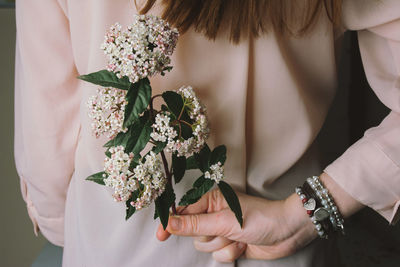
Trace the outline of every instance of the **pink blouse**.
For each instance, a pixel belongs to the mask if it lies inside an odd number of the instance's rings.
[[[228,31],[223,30],[214,42],[191,30],[180,36],[177,48],[173,56],[173,71],[164,77],[155,77],[150,80],[155,93],[178,88],[182,85],[192,85],[207,107],[211,126],[211,145],[224,143],[228,149],[226,168],[227,181],[244,192],[272,199],[285,198],[310,175],[318,175],[324,170],[347,192],[356,199],[375,210],[391,223],[396,223],[400,201],[400,0],[345,0],[343,8],[343,29],[334,29],[324,12],[312,33],[302,38],[285,38],[273,32],[257,39],[247,38],[236,46],[227,41]],[[118,21],[123,25],[128,25],[136,11],[133,0],[100,0],[92,1],[70,0],[17,1],[17,31],[15,97],[15,154],[17,169],[20,176],[22,193],[36,234],[40,230],[49,241],[64,248],[63,266],[129,266],[143,264],[150,259],[166,266],[218,266],[209,255],[196,252],[188,239],[174,237],[165,244],[161,244],[153,238],[157,223],[152,221],[153,209],[141,210],[125,223],[123,204],[113,202],[109,189],[84,180],[89,175],[103,169],[105,138],[96,139],[91,133],[86,103],[89,97],[95,93],[96,87],[78,80],[77,76],[105,68],[105,58],[99,47],[109,26]],[[344,29],[357,30],[363,63],[369,83],[378,97],[391,111],[379,126],[366,130],[364,137],[347,149],[343,155],[327,166],[321,166],[319,149],[315,139],[323,124],[337,88],[336,60],[339,41]],[[315,245],[281,261],[299,260],[310,263]],[[196,173],[189,174],[181,191],[189,188]],[[180,251],[172,262],[168,255],[178,247]],[[244,259],[241,264],[248,266],[259,266]]]

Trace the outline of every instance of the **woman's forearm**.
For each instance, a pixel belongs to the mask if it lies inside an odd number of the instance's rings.
[[[326,173],[322,173],[320,176],[320,179],[323,184],[328,190],[343,217],[346,218],[350,216],[358,211],[365,206],[351,196],[341,187]]]

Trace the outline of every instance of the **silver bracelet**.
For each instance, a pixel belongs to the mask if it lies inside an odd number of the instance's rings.
[[[307,213],[310,217],[310,219],[314,225],[319,237],[327,239],[329,237],[328,236],[320,221],[318,221],[316,217],[312,214],[316,208],[316,204],[315,199],[307,196],[306,195],[303,191],[301,187],[296,187],[295,190],[296,194],[300,197],[300,199],[302,202],[303,206],[307,212]]]
[[[344,233],[344,225],[343,227],[344,220],[337,207],[335,203],[329,194],[328,190],[323,186],[318,176],[314,176],[311,178],[307,178],[307,182],[310,186],[313,189],[320,200],[322,205],[324,206],[324,208],[328,210],[330,214],[330,219],[331,223],[335,230],[336,231],[341,231],[343,235]]]

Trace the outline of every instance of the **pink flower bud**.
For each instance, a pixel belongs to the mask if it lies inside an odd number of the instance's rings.
[[[116,67],[116,65],[114,64],[109,64],[108,67],[109,70],[114,71]]]

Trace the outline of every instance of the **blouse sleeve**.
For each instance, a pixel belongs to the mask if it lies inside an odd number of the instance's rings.
[[[64,214],[66,194],[71,176],[74,170],[74,155],[79,132],[79,122],[78,117],[80,100],[77,88],[77,71],[74,64],[70,37],[68,20],[63,10],[57,1],[50,0],[28,1],[17,1],[16,10],[17,37],[16,52],[15,87],[15,159],[20,181],[22,195],[27,205],[28,213],[33,223],[35,235],[40,231],[50,242],[63,247],[64,237]]]
[[[368,82],[381,102],[387,106],[391,111],[378,126],[368,129],[362,138],[354,144],[340,157],[323,170],[329,175],[349,194],[363,204],[375,210],[393,225],[400,219],[399,207],[400,203],[400,1],[396,0],[378,1],[352,0],[344,3],[344,24],[349,29],[358,31],[359,46],[364,67]]]

